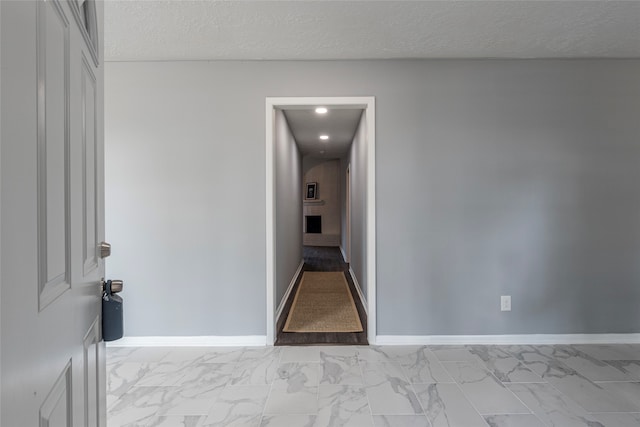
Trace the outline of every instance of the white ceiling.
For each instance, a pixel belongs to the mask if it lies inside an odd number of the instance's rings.
[[[640,1],[524,1],[520,0],[490,1],[477,0],[469,1],[309,1],[295,0],[273,1],[210,1],[105,0],[105,59],[111,61],[150,60],[295,59],[463,58],[640,58]]]
[[[301,152],[304,157],[332,159],[342,157],[348,150],[356,131],[363,109],[330,108],[326,114],[318,114],[312,109],[297,109],[283,110],[290,128]],[[318,138],[322,134],[329,135],[329,140],[323,142]]]
[[[539,0],[467,1],[449,0],[443,1],[315,0],[244,1],[200,0],[105,0],[105,59],[109,61],[167,60],[292,60],[419,58],[640,58],[640,1],[543,1]],[[311,110],[288,110],[286,115],[304,156],[319,158],[341,157],[348,148],[360,118],[361,110],[332,110],[325,116],[318,116]],[[327,143],[317,141],[321,131],[330,134],[331,138]]]

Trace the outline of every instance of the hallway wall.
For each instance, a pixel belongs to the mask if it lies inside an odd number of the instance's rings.
[[[303,259],[302,248],[302,156],[291,132],[284,113],[280,110],[275,110],[275,201],[276,243],[275,253],[276,267],[276,288],[275,303],[277,308],[283,298],[287,289]]]
[[[640,190],[640,60],[462,60],[392,61],[241,62],[140,62],[106,64],[107,238],[115,247],[107,265],[109,277],[126,279],[125,312],[127,335],[249,335],[265,333],[265,96],[376,96],[376,130],[378,334],[385,335],[572,333],[640,333]],[[512,295],[513,312],[499,312],[500,295]]]
[[[321,217],[321,227],[322,233],[303,233],[303,244],[309,246],[338,246],[341,232],[340,209],[340,188],[339,184],[340,170],[340,164],[338,159],[332,159],[321,163],[314,166],[305,172],[302,182],[306,190],[306,183],[317,182],[317,200],[311,201],[307,200],[303,200],[303,216],[312,216],[317,215]],[[303,219],[303,227],[307,226],[305,224]]]
[[[342,226],[344,231],[346,227],[346,172],[347,166],[351,165],[351,232],[351,252],[350,267],[354,274],[364,297],[367,298],[367,271],[366,267],[367,247],[366,195],[367,191],[367,128],[366,115],[363,113],[348,153],[341,163],[341,181],[343,209]],[[342,234],[342,248],[346,251],[346,234]]]

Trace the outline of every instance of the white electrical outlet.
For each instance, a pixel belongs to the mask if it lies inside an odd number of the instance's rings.
[[[501,296],[501,311],[511,311],[511,296]]]

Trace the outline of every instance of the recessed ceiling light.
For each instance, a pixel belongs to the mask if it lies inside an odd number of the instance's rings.
[[[325,107],[317,107],[315,110],[316,113],[319,114],[326,114],[328,111],[329,110]]]
[[[328,140],[329,138],[329,136],[327,135],[321,135],[318,137],[322,140]]]

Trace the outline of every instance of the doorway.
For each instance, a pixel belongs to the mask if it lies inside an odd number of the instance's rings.
[[[362,175],[364,194],[362,206],[363,215],[360,253],[362,261],[360,276],[355,281],[358,286],[364,286],[366,299],[361,298],[368,318],[367,339],[370,344],[375,344],[376,328],[375,306],[376,308],[375,242],[375,101],[373,97],[302,97],[298,98],[266,98],[266,265],[266,293],[267,297],[266,318],[267,345],[272,345],[275,341],[278,321],[277,310],[286,298],[276,298],[276,176],[276,111],[281,110],[311,109],[319,105],[337,109],[363,109],[364,128],[363,133],[362,167],[360,171]],[[348,245],[350,253],[354,244],[351,240]],[[353,175],[353,169],[349,167],[349,176]]]

